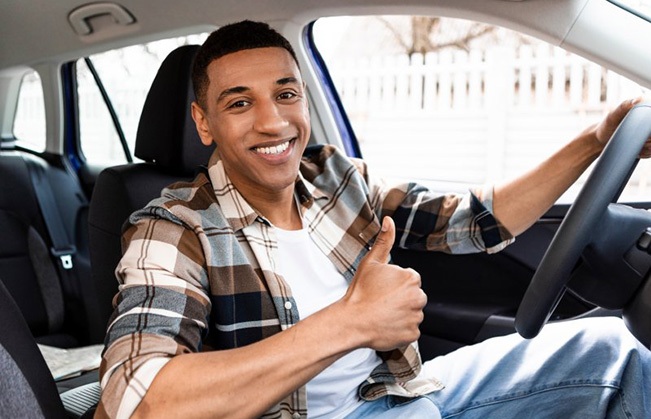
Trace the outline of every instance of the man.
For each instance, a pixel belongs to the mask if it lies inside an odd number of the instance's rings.
[[[101,373],[103,393],[97,416],[124,417],[349,417],[520,417],[567,417],[568,411],[575,415],[619,413],[640,417],[651,413],[649,396],[634,389],[650,387],[651,357],[617,320],[550,327],[530,343],[516,336],[495,339],[422,364],[415,345],[426,299],[417,272],[386,263],[393,245],[402,241],[430,250],[456,252],[499,251],[541,216],[597,156],[633,102],[624,102],[598,125],[587,129],[550,159],[519,179],[501,186],[479,190],[465,196],[438,196],[412,183],[390,189],[370,178],[362,161],[348,159],[331,146],[305,151],[311,130],[305,88],[291,44],[265,24],[245,21],[221,28],[208,38],[196,57],[193,79],[197,100],[191,108],[203,144],[218,144],[205,172],[191,183],[175,184],[165,190],[164,196],[133,215],[124,233],[125,253],[116,271],[122,286],[109,329]]]

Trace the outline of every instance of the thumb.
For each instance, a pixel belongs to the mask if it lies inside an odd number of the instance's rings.
[[[389,258],[390,252],[393,246],[395,239],[395,225],[391,217],[386,216],[383,220],[381,230],[377,237],[373,246],[366,257],[367,259],[381,263],[387,263]]]

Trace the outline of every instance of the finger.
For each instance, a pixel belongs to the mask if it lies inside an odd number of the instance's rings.
[[[638,96],[638,97],[631,100],[631,107],[643,102],[645,99],[645,97],[643,96]]]
[[[619,123],[634,106],[642,100],[639,96],[638,98],[626,100],[620,103],[620,104],[611,114],[612,118]]]
[[[596,132],[597,140],[604,145],[609,141],[617,127],[632,108],[644,99],[640,97],[629,99],[621,102],[617,107],[610,111],[598,126],[596,126]]]
[[[409,273],[411,279],[412,278],[414,281],[415,283],[419,288],[422,284],[421,277],[419,273],[413,269],[411,268],[404,268],[405,271]]]
[[[643,101],[643,97],[636,97],[638,98],[630,99],[626,100],[620,103],[620,105],[611,112],[611,116],[614,120],[618,122],[622,120],[626,115],[634,106]]]
[[[639,154],[639,158],[641,158],[645,159],[651,157],[651,145],[647,144],[645,144]]]
[[[388,263],[390,252],[393,246],[395,239],[395,225],[393,221],[390,217],[384,217],[381,230],[377,237],[375,242],[369,253],[366,255],[365,259],[375,261],[381,263]]]

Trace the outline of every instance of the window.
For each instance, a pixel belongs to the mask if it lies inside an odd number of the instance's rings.
[[[533,38],[499,27],[458,19],[416,16],[375,16],[320,19],[314,26],[314,40],[325,61],[356,135],[363,156],[375,174],[393,180],[418,180],[439,191],[465,191],[470,186],[512,178],[532,167],[572,138],[588,125],[601,119],[605,112],[624,99],[639,96],[645,92],[640,86],[576,55]],[[625,194],[628,199],[636,200],[643,196],[650,198],[651,163],[644,161],[638,168]],[[559,202],[570,202],[577,193],[584,176]]]
[[[13,132],[19,146],[36,151],[44,151],[46,143],[46,123],[43,91],[40,77],[36,71],[31,71],[24,75],[21,84],[18,98],[18,102],[13,127]]]
[[[91,63],[96,70],[111,102],[131,153],[133,153],[137,128],[145,98],[161,63],[171,51],[181,45],[202,43],[208,34],[200,34],[164,40],[109,51],[89,57]],[[77,61],[77,83],[78,87],[80,138],[81,148],[88,163],[104,166],[120,164],[127,162],[118,134],[99,89],[84,59]]]

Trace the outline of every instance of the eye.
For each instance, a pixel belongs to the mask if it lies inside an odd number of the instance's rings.
[[[278,99],[283,100],[293,99],[293,98],[297,97],[297,94],[291,91],[286,91],[288,92],[283,92],[278,95]]]
[[[238,100],[228,105],[228,108],[242,108],[248,106],[249,103],[247,101],[243,100]]]

